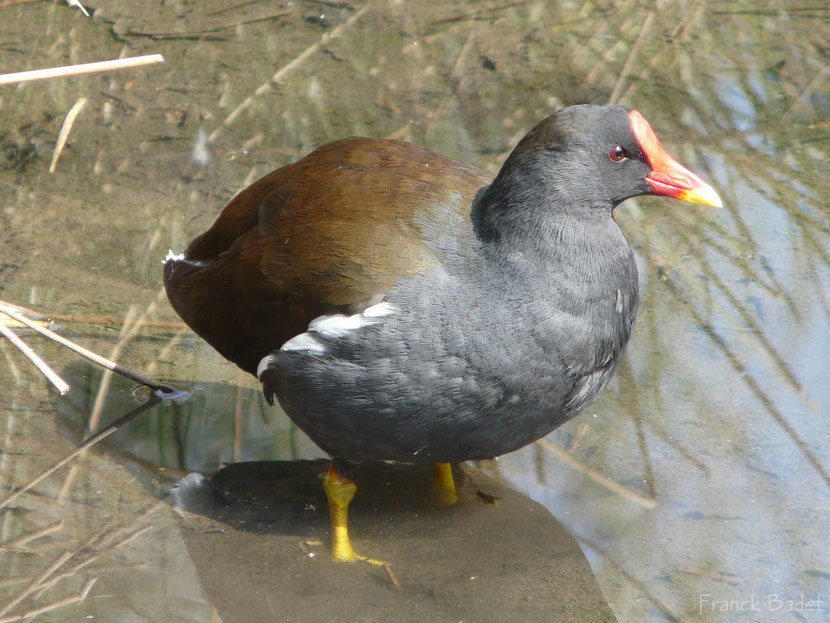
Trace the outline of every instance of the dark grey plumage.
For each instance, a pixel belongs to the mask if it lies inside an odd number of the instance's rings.
[[[626,198],[651,191],[644,179],[651,169],[630,129],[626,108],[581,106],[566,109],[541,122],[515,149],[492,184],[479,192],[466,220],[462,211],[440,206],[421,212],[422,238],[438,260],[436,267],[402,278],[382,296],[385,305],[369,317],[343,315],[323,321],[264,360],[259,374],[267,399],[276,397],[293,421],[327,452],[336,458],[447,462],[489,458],[515,450],[543,436],[587,406],[608,382],[628,342],[638,305],[637,271],[632,251],[612,217],[612,209]],[[608,146],[621,145],[629,155],[624,165],[608,160]]]

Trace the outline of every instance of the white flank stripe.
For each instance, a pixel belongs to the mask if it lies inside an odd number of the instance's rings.
[[[398,307],[390,303],[383,302],[367,308],[361,313],[348,316],[341,314],[337,314],[321,316],[313,320],[309,325],[309,331],[330,339],[343,338],[348,332],[357,330],[363,327],[378,324],[382,318],[398,312]]]
[[[398,307],[390,303],[382,302],[367,308],[361,313],[348,316],[344,314],[323,315],[312,320],[307,331],[292,338],[283,344],[280,350],[288,352],[301,352],[311,355],[323,355],[326,351],[326,344],[315,336],[331,340],[344,337],[350,332],[368,326],[379,324],[383,318],[399,311]],[[258,378],[268,367],[275,357],[269,355],[262,359],[258,367],[257,374]]]
[[[342,337],[349,332],[371,323],[364,321],[360,314],[349,316],[341,314],[335,314],[316,317],[309,325],[309,330],[328,338],[337,338]]]
[[[314,355],[322,355],[325,351],[325,346],[319,340],[309,333],[305,332],[296,336],[284,343],[280,350],[288,352],[299,351]]]
[[[394,314],[399,311],[399,308],[394,304],[386,302],[382,302],[365,309],[362,313],[362,315],[368,318],[378,318]]]

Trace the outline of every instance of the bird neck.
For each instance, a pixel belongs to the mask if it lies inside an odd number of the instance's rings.
[[[631,256],[628,244],[612,217],[613,204],[574,203],[573,188],[548,176],[529,179],[525,170],[520,180],[504,169],[492,184],[481,192],[473,208],[472,217],[477,235],[489,252],[509,256],[523,255],[545,264],[549,262],[574,262],[581,257],[585,269],[592,264],[591,260],[621,261]]]

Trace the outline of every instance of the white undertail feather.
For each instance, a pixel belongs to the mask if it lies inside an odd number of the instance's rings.
[[[167,254],[161,263],[166,263],[169,261],[182,261],[186,258],[184,254],[175,254],[172,250],[168,250]]]
[[[283,344],[280,350],[285,351],[299,351],[314,355],[322,355],[325,351],[325,345],[320,340],[310,333],[302,333],[292,338]],[[264,365],[261,361],[260,366]],[[263,362],[268,358],[266,357]]]
[[[269,367],[270,363],[274,361],[275,357],[269,354],[262,359],[259,363],[257,368],[256,375],[258,379],[261,379],[262,373]]]
[[[210,262],[188,260],[185,254],[175,254],[172,250],[168,250],[168,252],[164,259],[162,260],[162,264],[166,264],[171,261],[176,262],[184,262],[192,266],[198,267],[202,267],[206,266]]]

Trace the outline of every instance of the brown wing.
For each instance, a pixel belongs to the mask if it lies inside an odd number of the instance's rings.
[[[242,191],[227,205],[210,229],[190,243],[183,261],[169,261],[165,267],[165,285],[173,307],[190,326],[224,356],[253,374],[261,358],[307,328],[308,322],[320,314],[342,311],[353,313],[380,299],[402,276],[417,274],[438,264],[438,258],[424,242],[424,231],[453,227],[459,211],[466,221],[476,192],[491,181],[482,171],[409,143],[378,139],[350,138],[327,144],[298,162],[274,171]]]

